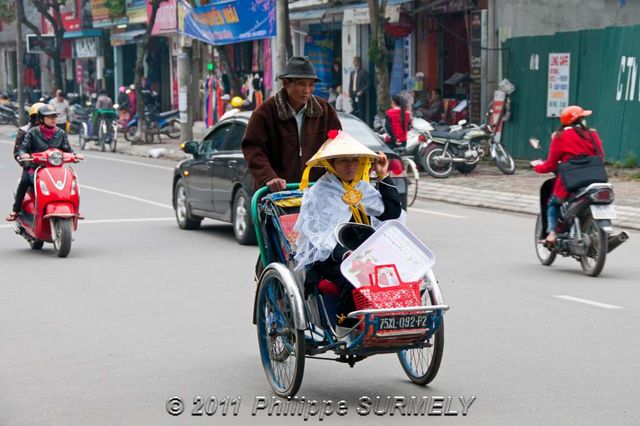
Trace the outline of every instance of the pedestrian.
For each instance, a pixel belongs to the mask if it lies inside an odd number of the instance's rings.
[[[335,105],[336,111],[348,113],[349,114],[353,112],[351,101],[347,92],[343,90],[341,86],[337,86],[336,90],[337,94]]]
[[[438,89],[432,89],[430,95],[428,102],[428,107],[425,113],[426,119],[431,122],[438,122],[442,121],[443,117],[444,110],[444,106],[443,102],[441,98],[441,91]]]
[[[591,115],[592,111],[584,109],[578,106],[569,106],[562,111],[560,118],[561,126],[559,130],[553,134],[548,156],[546,161],[535,160],[530,163],[536,173],[544,174],[558,171],[559,165],[579,156],[600,156],[604,163],[604,155],[601,141],[598,134],[595,130],[588,127],[584,118]],[[558,224],[558,218],[560,211],[560,207],[570,194],[563,182],[560,173],[555,180],[553,191],[547,206],[547,235],[544,243],[550,246],[554,245],[557,239],[556,229]]]
[[[255,110],[251,116],[242,141],[242,148],[248,167],[254,178],[254,184],[256,188],[266,185],[272,191],[284,190],[288,182],[300,182],[306,163],[318,150],[325,141],[328,130],[341,130],[341,124],[334,109],[324,100],[316,97],[312,94],[318,78],[314,67],[307,57],[296,57],[290,58],[283,73],[277,77],[283,81],[283,87],[273,96],[264,101],[262,105]],[[320,176],[321,172],[314,172],[311,177],[314,181]]]
[[[354,110],[354,114],[362,120],[366,121],[365,117],[366,111],[366,97],[368,86],[368,74],[361,66],[361,58],[356,55],[353,59],[354,70],[350,72],[349,89],[349,94],[352,101],[352,105]]]
[[[385,129],[387,133],[387,138],[384,142],[392,149],[399,147],[406,147],[407,135],[411,120],[411,116],[409,111],[407,111],[406,102],[400,94],[396,94],[392,97],[391,106],[385,113]]]
[[[57,89],[55,93],[55,97],[50,100],[49,104],[53,106],[58,115],[57,114],[57,119],[56,124],[61,130],[66,131],[67,125],[68,120],[69,122],[69,115],[70,107],[68,102],[65,98],[61,89]]]
[[[57,126],[57,120],[58,114],[53,106],[45,104],[38,109],[37,117],[39,124],[30,128],[27,132],[17,154],[20,159],[28,159],[32,153],[45,151],[50,148],[56,148],[66,152],[73,153],[66,133]],[[33,176],[36,170],[32,166],[24,167],[21,178],[16,191],[15,200],[12,211],[4,218],[8,221],[15,221],[22,207],[22,203],[25,195],[29,187],[33,186]],[[77,155],[78,159],[82,159],[82,155]]]

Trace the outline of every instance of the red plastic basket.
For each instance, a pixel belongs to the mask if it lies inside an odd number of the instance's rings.
[[[396,265],[375,265],[374,272],[369,276],[371,285],[354,289],[352,293],[354,300],[355,306],[357,310],[406,307],[422,305],[420,294],[420,281],[414,282],[402,282],[397,271]],[[384,277],[388,277],[386,281],[387,286],[381,287],[382,282]],[[386,274],[380,274],[385,270],[390,271]]]

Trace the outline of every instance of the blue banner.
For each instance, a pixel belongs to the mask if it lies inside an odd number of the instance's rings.
[[[181,27],[185,35],[213,45],[221,45],[274,37],[276,33],[276,15],[275,0],[235,0],[219,1],[212,4],[193,8],[185,0],[180,0],[184,13],[184,23]]]
[[[333,86],[332,75],[333,53],[333,45],[331,39],[325,35],[312,34],[306,37],[304,50],[305,54],[313,64],[320,81],[315,84],[314,95],[326,99],[329,97],[329,89]]]

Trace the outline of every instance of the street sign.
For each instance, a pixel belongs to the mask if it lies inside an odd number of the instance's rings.
[[[56,43],[55,36],[51,35],[44,35],[39,38],[34,34],[27,34],[26,37],[26,41],[27,53],[44,53],[44,49],[46,48],[51,50],[55,49]]]
[[[81,84],[83,83],[83,67],[81,63],[79,61],[76,65],[76,83]]]

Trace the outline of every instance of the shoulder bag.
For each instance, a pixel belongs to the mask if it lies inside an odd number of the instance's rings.
[[[599,155],[590,156],[586,155],[580,155],[558,165],[558,171],[563,182],[566,188],[569,192],[573,192],[579,188],[587,186],[593,183],[604,183],[608,182],[608,178],[602,157]],[[589,135],[596,152],[600,152],[590,130]]]

